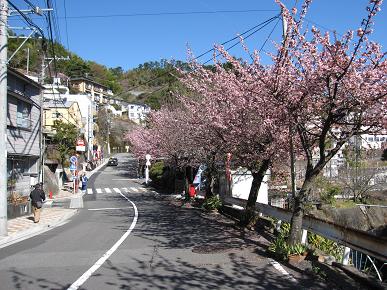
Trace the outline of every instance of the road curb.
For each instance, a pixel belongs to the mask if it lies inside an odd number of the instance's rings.
[[[8,236],[0,239],[0,248],[3,248],[19,242],[32,237],[36,236],[40,234],[48,231],[61,225],[66,221],[73,216],[79,212],[75,208],[72,212],[68,212],[52,222],[45,224],[40,224],[37,226],[33,228],[22,231],[11,236]]]

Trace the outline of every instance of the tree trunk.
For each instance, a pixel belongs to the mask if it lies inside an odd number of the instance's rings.
[[[264,177],[266,172],[269,167],[269,160],[264,160],[261,165],[258,171],[255,171],[257,172],[252,171],[252,175],[253,179],[252,184],[249,195],[245,210],[241,218],[240,225],[246,227],[251,227],[255,225],[255,206],[258,195],[259,190]]]
[[[311,189],[313,180],[315,179],[314,175],[305,180],[302,187],[300,191],[294,198],[294,206],[291,221],[291,227],[288,241],[290,245],[293,245],[301,242],[302,230],[302,224],[303,220],[304,210],[306,199]]]
[[[207,175],[207,181],[206,192],[205,197],[206,199],[211,197],[215,194],[213,194],[214,181],[213,173],[209,171]]]

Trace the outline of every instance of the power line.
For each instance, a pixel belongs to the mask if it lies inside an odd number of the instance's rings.
[[[278,24],[280,20],[279,16],[278,19],[276,23],[266,39],[259,50],[260,53],[264,48],[264,47],[269,39],[270,39],[271,36]]]
[[[277,18],[278,18],[278,20],[269,35],[265,42],[266,43],[268,38],[270,37],[278,23],[280,19],[279,18],[280,15],[276,15],[278,16],[273,17],[257,26],[261,26],[260,25],[262,26],[260,27],[251,33],[244,37],[246,38],[243,39],[246,39],[253,35],[268,25]],[[151,92],[150,94],[152,94],[162,90],[166,88],[170,85],[168,84],[166,84]],[[238,42],[227,48],[226,51],[228,51],[240,43],[239,40]],[[211,61],[212,59],[211,57],[211,59],[203,63],[203,65]],[[213,50],[212,48],[211,50],[207,51],[207,53]],[[194,59],[196,59],[205,54],[203,54],[198,57]],[[224,43],[227,43],[231,41],[228,41]],[[217,54],[217,58],[219,55],[221,54]],[[250,31],[251,31],[251,29],[247,30]],[[262,45],[261,50],[263,47]],[[265,23],[264,24],[264,25],[261,24]],[[236,37],[239,38],[239,37],[240,36]],[[132,87],[131,91],[133,89]],[[247,32],[243,33],[244,34]],[[168,73],[171,71],[167,72]]]
[[[52,29],[51,16],[51,11],[49,11],[48,14],[48,22],[49,38],[51,45],[52,54],[54,65],[55,78],[56,76],[57,78],[57,66],[55,52],[53,37]],[[47,3],[47,7],[48,9],[52,8],[50,4],[50,0],[47,0],[46,3]]]
[[[233,41],[234,40],[238,39],[238,42],[225,50],[229,50],[239,44],[239,38],[250,32],[254,29],[254,31],[246,36],[245,35],[245,39],[249,38],[249,37],[257,32],[279,17],[279,15],[276,15],[260,23],[245,31],[237,36],[230,39],[220,44],[224,45]],[[154,78],[151,79],[140,85],[134,86],[133,86],[129,89],[116,95],[116,96],[120,96],[140,87],[143,85],[150,83],[166,75],[171,73],[174,69],[170,69]],[[214,47],[201,54],[192,60],[196,60],[213,51],[214,51]],[[202,64],[205,64],[212,60],[213,59],[211,59]]]
[[[145,13],[141,13],[121,14],[99,15],[87,15],[71,16],[67,16],[67,19],[80,19],[99,18],[103,18],[126,17],[130,17],[153,16],[162,16],[185,15],[193,15],[210,14],[233,13],[241,13],[264,12],[274,12],[279,10],[269,9],[248,9],[246,10],[224,10],[204,11],[200,11],[178,12],[165,12]]]
[[[269,22],[267,21],[265,21],[266,23],[255,30],[243,38],[246,39],[253,35],[259,31],[261,30],[268,25],[277,18],[279,17],[278,15],[272,18],[271,18]],[[238,41],[226,49],[226,51],[228,51],[240,43],[239,41]],[[203,63],[204,64],[206,64],[212,60],[214,59],[212,58]],[[216,57],[220,55],[218,53]]]
[[[44,40],[44,34],[41,28],[37,25],[29,18],[15,5],[9,0],[7,2],[17,11],[27,24],[33,27],[38,30],[41,35],[43,38]]]

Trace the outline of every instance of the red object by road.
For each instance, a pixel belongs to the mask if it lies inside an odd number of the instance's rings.
[[[189,184],[189,196],[192,198],[196,196],[196,191],[195,187],[191,184],[190,186]]]

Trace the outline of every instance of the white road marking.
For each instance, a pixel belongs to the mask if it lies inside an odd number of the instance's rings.
[[[91,267],[80,277],[67,289],[71,290],[75,290],[77,289],[85,283],[87,279],[89,279],[94,272],[110,257],[124,241],[130,234],[131,232],[134,228],[137,222],[138,216],[138,211],[136,205],[129,199],[123,194],[119,192],[121,196],[125,198],[127,201],[131,203],[133,208],[134,208],[134,217],[132,222],[128,230],[103,256]]]
[[[287,277],[293,282],[297,282],[297,280],[290,274],[276,261],[271,258],[268,259],[271,265],[282,274]]]
[[[111,193],[111,192],[110,188],[105,188],[106,193]]]
[[[87,194],[93,194],[93,192],[91,188],[88,188],[87,190]]]
[[[125,179],[111,179],[114,181],[129,181],[138,180],[133,178],[131,179],[129,179],[127,178]]]
[[[118,210],[132,208],[130,207],[124,207],[120,208],[102,208],[88,209],[90,211],[110,210]]]
[[[102,193],[102,189],[98,188],[97,187],[96,191],[99,195],[100,194]]]
[[[116,193],[120,193],[120,190],[117,188],[113,188],[113,189]]]
[[[128,189],[126,188],[121,188],[127,193],[128,193]]]
[[[134,192],[138,192],[138,189],[134,187],[130,187],[130,190]]]

